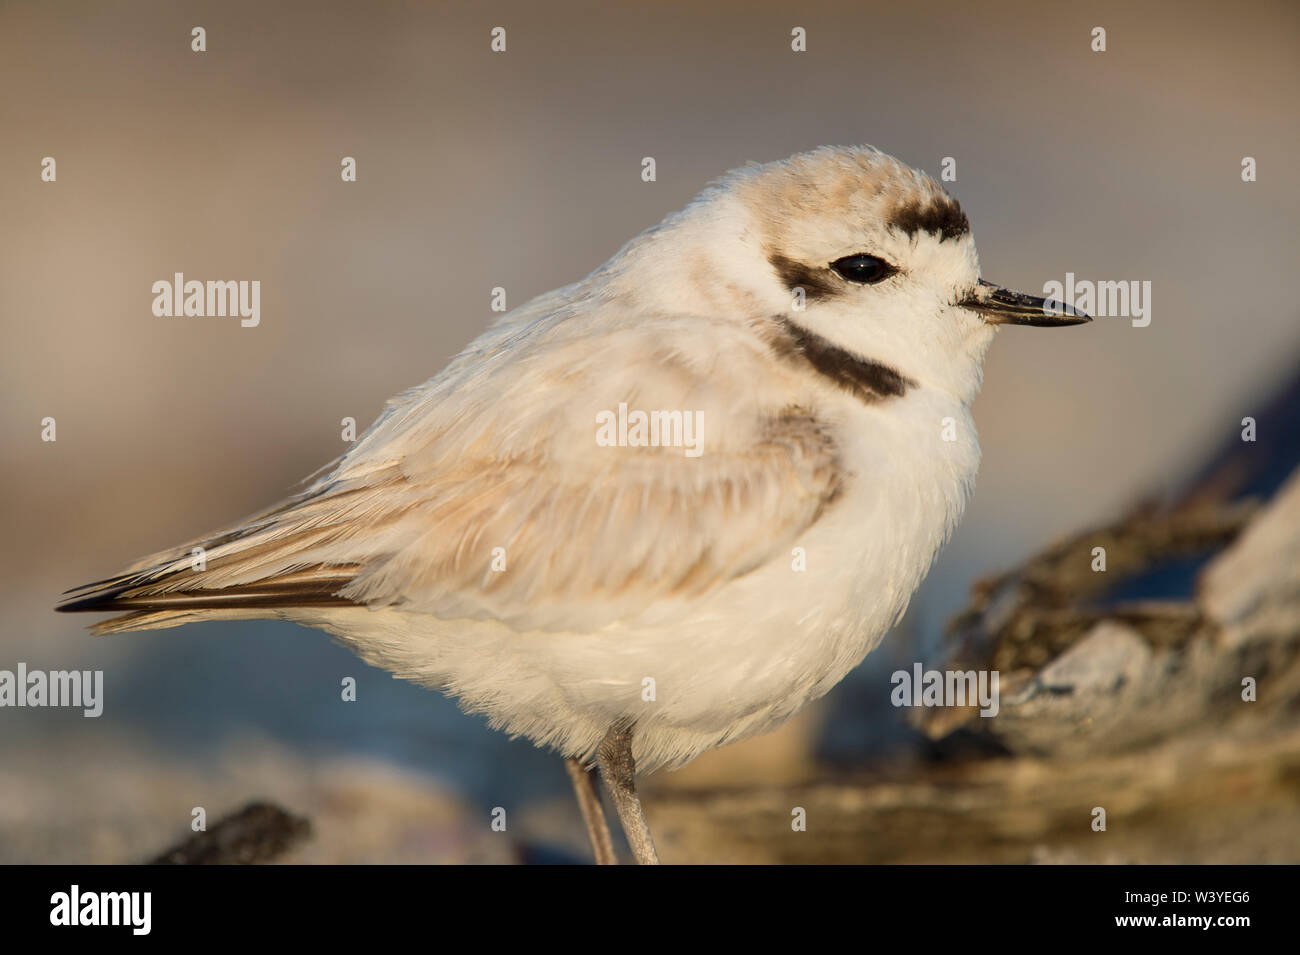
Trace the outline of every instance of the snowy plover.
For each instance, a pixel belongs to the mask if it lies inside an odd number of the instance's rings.
[[[713,747],[772,729],[835,685],[894,625],[965,508],[980,451],[969,409],[981,382],[981,361],[998,324],[1067,325],[1089,320],[1080,312],[982,282],[966,215],[930,178],[871,148],[828,148],[732,172],[576,284],[545,294],[504,316],[433,379],[400,395],[329,473],[286,502],[225,531],[147,558],[118,576],[71,591],[60,611],[125,611],[94,628],[104,634],[215,619],[280,618],[327,630],[372,664],[453,696],[499,728],[564,754],[599,862],[614,858],[590,767],[599,767],[638,862],[658,861],[634,786],[634,771],[681,765]]]

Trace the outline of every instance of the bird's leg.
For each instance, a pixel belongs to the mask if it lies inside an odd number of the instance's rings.
[[[580,810],[591,842],[596,863],[600,865],[617,865],[617,859],[614,852],[610,833],[593,776],[579,760],[566,757],[565,764],[574,788]]]
[[[597,762],[604,780],[609,789],[630,847],[638,863],[644,865],[658,865],[659,861],[645,816],[635,790],[635,767],[631,749],[632,725],[616,724],[606,735],[597,750]]]

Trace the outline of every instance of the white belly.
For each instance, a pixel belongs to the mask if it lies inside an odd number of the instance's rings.
[[[965,407],[922,391],[911,393],[888,408],[844,407],[840,441],[852,478],[846,491],[796,545],[803,549],[803,570],[794,552],[767,564],[685,607],[661,606],[636,622],[588,634],[522,633],[491,621],[451,621],[396,610],[332,609],[327,616],[307,613],[293,618],[333,633],[368,661],[406,678],[453,694],[468,711],[487,713],[493,726],[553,747],[568,756],[589,757],[609,727],[620,719],[635,719],[634,754],[640,770],[682,765],[712,747],[774,728],[835,685],[875,647],[898,618],[960,516],[972,486],[980,455],[972,421]],[[944,417],[952,417],[956,441],[943,441]]]

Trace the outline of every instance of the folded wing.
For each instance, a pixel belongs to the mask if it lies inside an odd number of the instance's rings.
[[[487,334],[436,379],[399,397],[335,469],[295,498],[226,531],[147,558],[119,576],[71,591],[61,611],[127,611],[97,628],[102,632],[171,625],[214,616],[292,616],[293,609],[355,605],[399,608],[448,618],[497,619],[519,629],[592,630],[676,600],[693,599],[781,555],[835,501],[845,479],[832,433],[822,422],[794,403],[761,406],[751,399],[753,374],[762,356],[748,337],[736,335],[732,350],[719,357],[717,328],[702,334],[698,322],[673,328],[606,330],[598,354],[577,338],[546,329],[505,327]],[[602,446],[597,440],[597,415],[621,404],[633,409],[691,412],[703,425],[698,457],[679,446]]]

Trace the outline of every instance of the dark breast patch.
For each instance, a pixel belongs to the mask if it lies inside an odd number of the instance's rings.
[[[902,397],[909,387],[917,387],[916,383],[884,364],[854,355],[816,334],[783,317],[776,317],[775,332],[771,340],[773,351],[783,360],[800,363],[865,403],[872,404],[895,397]]]

